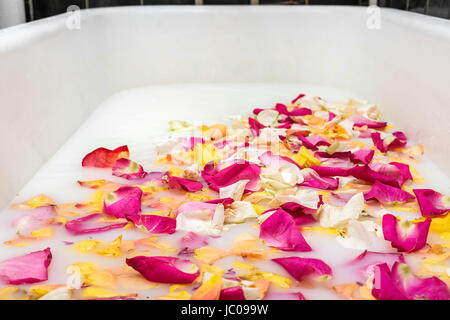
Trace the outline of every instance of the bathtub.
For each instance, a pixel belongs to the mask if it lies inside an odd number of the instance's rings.
[[[232,83],[236,85],[248,83],[305,83],[342,89],[380,105],[386,119],[391,120],[413,140],[424,145],[426,152],[446,175],[450,173],[447,150],[450,150],[450,97],[450,21],[398,10],[334,6],[233,6],[221,7],[146,6],[84,10],[0,30],[0,95],[1,99],[0,142],[2,153],[0,160],[0,208],[5,207],[37,172],[61,147],[105,99],[118,92],[132,88],[156,85],[193,83]]]

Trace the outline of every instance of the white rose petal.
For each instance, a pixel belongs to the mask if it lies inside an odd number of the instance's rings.
[[[329,204],[324,204],[320,218],[320,225],[323,227],[334,227],[341,226],[345,224],[349,221],[357,218],[361,215],[364,205],[364,197],[362,192],[361,192],[354,195],[347,203],[343,208],[327,205]]]

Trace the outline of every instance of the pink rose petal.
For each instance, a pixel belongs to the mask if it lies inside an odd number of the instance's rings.
[[[167,172],[163,177],[163,181],[167,181],[168,184],[171,189],[182,190],[184,190],[190,192],[195,192],[200,190],[204,187],[203,186],[201,182],[174,176],[170,175],[171,174]]]
[[[259,177],[261,170],[259,166],[253,163],[246,161],[242,163],[234,163],[227,167],[222,170],[218,171],[217,169],[206,166],[202,172],[202,176],[212,190],[218,191],[221,188],[228,186],[237,182],[241,180],[250,180],[247,184],[245,190],[250,191],[258,191],[258,184],[260,177]]]
[[[323,277],[327,278],[333,276],[332,270],[326,263],[321,260],[317,259],[296,257],[286,257],[282,258],[276,258],[271,260],[281,265],[294,279],[300,282],[304,278],[313,275],[318,278],[322,278]]]
[[[142,166],[135,162],[128,159],[122,158],[116,161],[112,169],[112,175],[124,178],[128,180],[135,180],[144,178],[146,174]]]
[[[128,219],[132,221],[136,226],[141,228],[150,233],[162,234],[164,233],[171,234],[175,232],[176,228],[176,220],[168,217],[157,215],[152,215],[150,214],[146,215],[140,214],[142,215],[137,215],[129,216]]]
[[[448,197],[446,197],[440,193],[435,191],[431,189],[413,189],[413,191],[416,196],[421,212],[423,216],[428,215],[440,215],[450,210],[450,202]]]
[[[236,287],[231,287],[224,289],[221,290],[219,300],[246,300],[246,298],[243,290],[241,286],[234,286]]]
[[[129,216],[135,215],[141,211],[141,198],[143,193],[140,188],[136,187],[130,187],[126,186],[120,188],[117,190],[106,195],[104,202],[104,212],[108,214],[112,215],[118,218],[126,218]]]
[[[399,222],[395,216],[391,214],[386,214],[383,216],[382,227],[385,240],[391,241],[391,245],[396,248],[401,252],[413,252],[419,250],[425,246],[431,221],[430,216],[423,222],[414,223],[409,221],[403,220]]]
[[[400,203],[404,203],[412,199],[415,199],[413,195],[401,189],[384,184],[378,181],[376,181],[373,185],[370,191],[364,195],[365,200],[374,199],[378,200],[381,203],[385,204]]]
[[[65,227],[69,233],[76,235],[98,233],[108,231],[110,230],[124,227],[128,222],[117,223],[106,225],[107,226],[97,227],[95,226],[90,228],[86,227],[87,221],[91,220],[98,217],[103,215],[99,213],[95,213],[97,214],[92,214],[84,217],[72,220],[66,223]]]

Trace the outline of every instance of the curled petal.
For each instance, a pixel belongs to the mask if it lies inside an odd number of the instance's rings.
[[[199,268],[194,264],[188,260],[182,260],[174,257],[160,256],[144,257],[146,256],[137,256],[137,257],[126,259],[126,263],[145,277],[148,281],[160,283],[178,284],[191,283],[200,275]]]
[[[391,214],[384,214],[382,223],[384,238],[389,241],[391,241],[392,246],[403,252],[413,252],[419,250],[425,246],[431,221],[429,216],[425,221],[416,223],[405,220],[399,222],[395,216]]]
[[[132,221],[136,226],[141,228],[148,232],[161,234],[164,233],[171,234],[175,232],[176,228],[176,220],[168,217],[158,215],[146,214],[137,215],[129,216],[128,219]]]
[[[450,210],[450,201],[449,197],[446,197],[442,194],[431,189],[413,189],[413,191],[416,196],[417,200],[419,204],[422,215],[440,215]]]
[[[373,129],[386,127],[387,123],[385,122],[380,122],[369,119],[364,117],[360,115],[354,115],[356,116],[352,116],[351,119],[354,123],[354,126],[359,127],[367,126],[369,128],[373,128]]]
[[[0,262],[0,279],[9,284],[13,284],[17,285],[22,284],[27,284],[45,281],[48,279],[48,267],[52,259],[50,248],[44,249],[46,250],[37,251],[21,256],[13,258]]]
[[[388,177],[395,180],[399,186],[403,185],[407,180],[412,179],[412,176],[410,172],[409,165],[401,163],[396,162],[392,162],[388,164],[379,162],[375,163],[369,165],[370,168],[376,172],[383,175],[383,176]]]
[[[114,165],[117,160],[121,158],[129,158],[129,153],[128,146],[124,145],[113,150],[111,150],[104,148],[100,148],[96,149],[90,153],[85,156],[82,161],[82,166],[85,167],[110,168]]]
[[[410,267],[406,264],[396,262],[391,269],[391,276],[396,286],[402,290],[410,299],[431,300],[450,300],[450,291],[447,285],[437,277],[423,278],[416,277],[412,272]]]
[[[289,214],[282,209],[279,209],[272,213],[266,213],[267,216],[260,226],[260,238],[269,246],[277,248],[284,251],[310,251],[312,250],[303,237],[294,220]]]
[[[112,169],[112,174],[115,176],[122,177],[128,180],[132,180],[141,179],[145,177],[146,173],[144,170],[142,166],[135,162],[125,158],[121,158],[116,161]]]
[[[117,190],[106,195],[104,202],[104,212],[108,214],[112,215],[118,218],[125,218],[136,214],[141,211],[141,203],[142,193],[141,189],[137,187],[132,187],[126,186],[120,188]]]
[[[204,187],[203,186],[201,182],[174,176],[170,175],[170,173],[166,173],[164,177],[163,176],[163,180],[167,181],[168,184],[171,189],[181,190],[185,190],[191,192],[195,192],[200,190]]]
[[[333,275],[332,270],[326,263],[321,260],[317,259],[296,257],[286,257],[284,258],[276,258],[271,260],[280,265],[293,277],[298,281],[302,281],[303,278],[312,275],[322,279],[327,279]]]
[[[365,200],[374,199],[378,200],[379,202],[384,204],[393,203],[404,203],[409,200],[414,199],[413,195],[401,189],[384,184],[378,181],[376,181],[373,185],[369,193],[364,195]]]
[[[96,214],[92,214],[81,218],[72,220],[66,223],[65,227],[70,233],[75,235],[84,234],[98,233],[103,232],[110,230],[124,227],[128,222],[116,223],[112,224],[101,227],[86,228],[86,222],[95,218],[103,215],[96,212]]]
[[[289,202],[282,204],[281,207],[284,211],[288,212],[294,219],[296,225],[303,225],[316,222],[316,220],[313,215],[313,214],[317,212],[317,208],[316,210],[305,207],[297,203],[293,202]]]
[[[235,287],[231,287],[224,289],[221,290],[219,300],[246,300],[246,299],[243,288],[240,286],[233,286]]]
[[[208,241],[209,237],[205,236],[199,235],[193,232],[187,232],[180,240],[181,245],[183,248],[183,253],[194,253],[194,250],[208,245]]]

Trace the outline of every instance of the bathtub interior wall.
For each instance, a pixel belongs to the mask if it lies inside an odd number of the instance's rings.
[[[75,131],[99,104],[114,93],[131,88],[156,84],[229,82],[309,83],[339,88],[357,93],[357,97],[370,99],[380,105],[386,118],[393,121],[415,141],[424,144],[428,155],[448,174],[450,170],[444,150],[450,148],[450,140],[442,138],[449,135],[448,85],[450,81],[450,21],[389,9],[382,9],[380,29],[369,29],[366,24],[369,17],[366,8],[325,6],[303,7],[163,7],[134,7],[98,9],[81,11],[81,29],[71,31],[66,25],[68,15],[63,15],[0,31],[0,95],[2,99],[2,116],[0,120],[0,143],[3,155],[0,159],[0,209],[9,203],[14,195]]]

